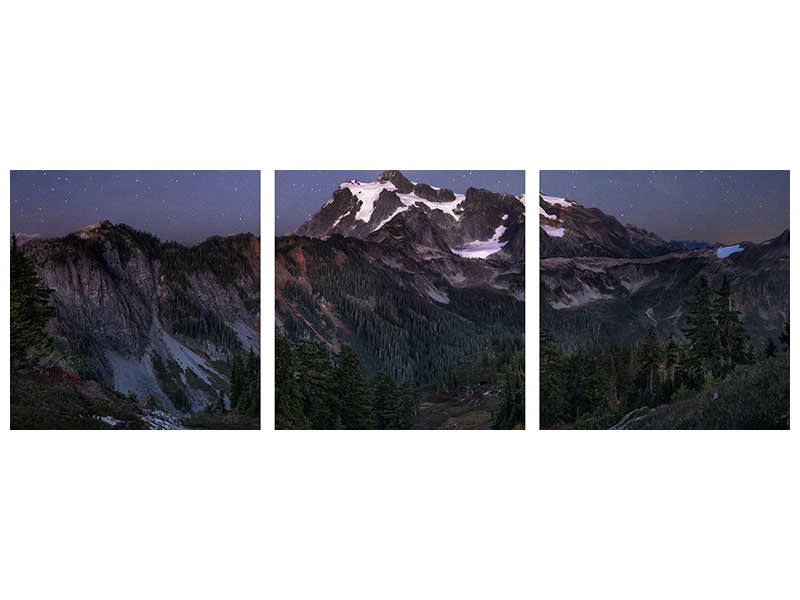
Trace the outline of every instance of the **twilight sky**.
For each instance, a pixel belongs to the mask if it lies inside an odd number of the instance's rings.
[[[276,198],[275,230],[277,235],[292,233],[315,212],[330,199],[339,184],[351,179],[367,182],[375,181],[382,171],[340,170],[336,171],[276,171],[275,190]],[[518,195],[524,193],[525,183],[525,171],[515,171],[465,170],[461,171],[400,170],[411,181],[449,189],[457,193],[463,193],[470,187],[487,189],[496,192]]]
[[[124,223],[136,229],[155,234],[163,241],[172,240],[185,244],[195,244],[212,235],[229,235],[246,232],[260,236],[260,171],[11,171],[11,232],[48,237],[59,237],[77,229],[105,220],[117,224]]]
[[[587,207],[596,207],[620,220],[623,224],[630,223],[654,232],[666,239],[690,239],[726,243],[745,241],[760,242],[777,236],[789,227],[789,171],[651,171],[540,171],[540,191],[547,195],[565,197]]]

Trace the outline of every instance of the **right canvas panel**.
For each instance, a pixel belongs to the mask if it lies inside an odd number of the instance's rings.
[[[789,429],[789,171],[666,171],[540,171],[540,428],[545,429]]]

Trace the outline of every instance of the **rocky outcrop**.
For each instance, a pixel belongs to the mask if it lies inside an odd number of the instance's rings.
[[[58,313],[48,326],[71,366],[97,375],[101,381],[121,392],[156,396],[168,409],[198,409],[209,403],[220,389],[227,387],[227,364],[234,351],[259,350],[260,240],[249,234],[209,240],[189,248],[173,243],[163,244],[153,236],[105,221],[57,239],[32,240],[23,246],[24,252],[33,260],[44,283],[53,290],[52,299]]]

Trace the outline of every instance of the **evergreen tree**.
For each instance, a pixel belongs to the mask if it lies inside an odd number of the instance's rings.
[[[645,388],[647,396],[650,401],[657,401],[657,397],[656,393],[659,386],[658,375],[659,364],[664,359],[664,351],[657,338],[654,328],[650,326],[646,339],[639,349],[638,356],[640,367],[640,375],[645,379]]]
[[[497,429],[511,429],[519,425],[524,426],[525,422],[524,375],[524,352],[515,352],[508,364],[503,367],[502,378],[502,403],[493,427]]]
[[[276,429],[297,428],[303,428],[307,426],[307,422],[303,414],[302,405],[302,396],[298,381],[298,360],[290,342],[281,333],[276,330],[275,343],[275,392],[276,396],[275,405]]]
[[[10,259],[10,343],[12,369],[35,365],[53,351],[52,339],[44,330],[49,319],[53,314],[53,309],[49,304],[49,298],[52,291],[44,285],[36,273],[33,264],[22,252],[17,243],[16,236],[12,236]]]
[[[790,340],[789,331],[789,321],[784,322],[783,329],[781,333],[778,338],[780,343],[784,345],[784,350],[787,351],[789,350],[789,344]]]
[[[337,429],[342,427],[339,403],[334,391],[333,378],[333,371],[330,354],[324,343],[307,340],[301,340],[296,344],[298,361],[298,382],[302,399],[303,412],[308,420],[309,426],[315,429]]]
[[[734,365],[746,361],[746,341],[748,336],[740,319],[741,313],[734,308],[730,283],[725,275],[720,289],[715,292],[716,296],[713,305],[719,343],[719,368],[714,371],[718,374],[725,374],[731,370]]]
[[[549,330],[541,330],[540,335],[540,361],[539,365],[540,371],[540,427],[552,427],[570,418],[565,386],[564,356]]]
[[[339,355],[336,367],[334,371],[334,385],[336,394],[341,407],[341,424],[346,429],[370,429],[374,427],[374,415],[372,394],[369,382],[361,375],[360,362],[354,351],[348,346],[343,346]]]
[[[770,358],[776,356],[777,352],[777,347],[772,338],[769,338],[765,347],[765,357]]]
[[[259,357],[253,352],[252,348],[250,348],[245,369],[244,390],[246,397],[246,406],[244,412],[253,417],[260,415],[260,364]]]
[[[686,326],[683,330],[684,335],[689,339],[685,368],[686,376],[694,386],[698,386],[703,382],[705,373],[715,371],[721,360],[721,351],[719,331],[715,322],[711,291],[707,280],[702,276],[695,285],[695,294],[693,299],[689,301],[684,301],[688,306],[688,313],[686,319]]]
[[[374,399],[376,425],[378,429],[403,429],[408,427],[408,419],[409,415],[407,409],[404,405],[401,393],[392,377],[386,373],[380,372],[374,376],[372,383],[374,391]]]
[[[245,386],[245,369],[241,358],[238,352],[234,352],[231,368],[230,383],[230,394],[229,394],[231,410],[239,411],[239,404],[243,397]]]

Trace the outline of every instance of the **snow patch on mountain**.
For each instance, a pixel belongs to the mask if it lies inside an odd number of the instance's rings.
[[[575,292],[569,293],[560,300],[550,303],[551,307],[557,310],[576,307],[585,305],[595,301],[611,299],[611,295],[604,294],[596,289],[583,283],[581,289]]]
[[[449,304],[449,298],[446,294],[435,288],[426,288],[425,292],[427,296],[436,302],[443,304]]]
[[[355,180],[350,180],[339,185],[339,189],[348,189],[355,198],[361,201],[361,206],[356,215],[356,219],[366,222],[370,221],[374,208],[374,204],[383,190],[396,191],[395,185],[390,182],[377,182],[377,181],[366,183]]]
[[[735,253],[740,252],[744,250],[739,244],[732,246],[727,246],[721,247],[717,249],[717,257],[721,259],[726,258]]]
[[[466,258],[486,258],[490,255],[500,250],[506,244],[499,241],[506,229],[505,225],[501,225],[496,228],[493,236],[488,240],[483,241],[477,240],[466,244],[463,248],[455,249],[450,249],[453,253]]]
[[[407,209],[419,202],[432,210],[440,210],[459,220],[459,215],[455,212],[458,207],[465,198],[465,194],[455,194],[455,199],[448,202],[436,202],[424,199],[412,193],[410,194],[396,194]]]
[[[552,215],[546,212],[543,207],[539,206],[539,215],[543,217],[550,220],[556,220],[559,218],[555,215]]]
[[[546,232],[548,236],[553,237],[563,237],[565,232],[565,228],[559,228],[546,225],[540,225],[541,228]]]
[[[573,205],[572,202],[562,198],[548,196],[541,194],[541,198],[546,202],[552,205],[562,206],[565,207],[569,207]]]

